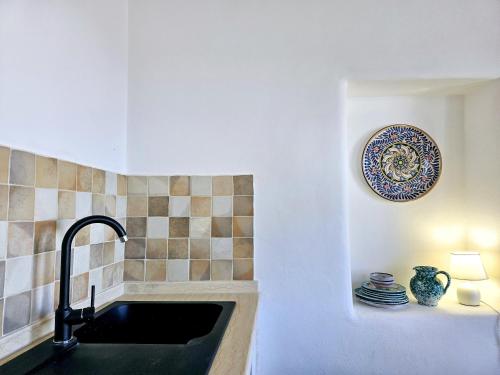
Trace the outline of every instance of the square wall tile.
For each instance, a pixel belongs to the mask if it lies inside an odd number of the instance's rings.
[[[127,198],[127,217],[143,217],[148,216],[148,198],[145,196],[139,196],[129,195]]]
[[[98,169],[93,168],[92,171],[92,193],[97,194],[103,194],[105,193],[105,189],[106,179],[105,171]]]
[[[108,195],[117,195],[117,175],[114,173],[106,171],[105,174],[105,194]]]
[[[253,258],[253,238],[234,238],[233,241],[233,254],[234,258]]]
[[[35,203],[34,218],[36,221],[43,220],[56,220],[58,217],[58,189],[52,189],[36,188],[35,191]]]
[[[190,208],[191,198],[187,196],[186,197],[182,196],[176,196],[170,198],[169,207],[169,211],[168,216],[173,217],[190,217]]]
[[[73,248],[73,275],[78,275],[89,271],[90,261],[90,245],[85,246],[81,246]]]
[[[9,189],[8,185],[0,185],[0,220],[7,220],[8,216],[8,203]]]
[[[26,152],[17,150],[11,150],[10,167],[10,184],[30,186],[34,186],[35,182],[35,155],[31,153]]]
[[[3,334],[3,326],[4,318],[3,320],[4,303],[4,299],[0,299],[0,338]]]
[[[8,183],[9,175],[10,151],[11,152],[9,148],[2,146],[0,146],[0,183]],[[1,327],[0,330],[1,332]]]
[[[234,186],[234,195],[252,195],[254,194],[253,183],[253,176],[251,175],[242,175],[238,176],[234,176],[233,178]]]
[[[56,251],[56,220],[51,220],[49,221],[39,221],[35,222],[34,248],[34,254],[51,251]]]
[[[146,259],[166,259],[167,257],[167,243],[168,243],[166,239],[149,239],[148,237],[147,242]]]
[[[33,288],[43,285],[45,285],[53,282],[55,277],[55,259],[56,255],[55,250],[51,252],[43,253],[34,256],[33,265],[33,277],[32,284]]]
[[[102,224],[91,224],[90,227],[90,244],[98,244],[104,242],[104,225]]]
[[[233,259],[233,238],[212,238],[211,249],[211,259]]]
[[[105,213],[105,196],[101,194],[92,194],[92,214],[95,215],[104,215]]]
[[[215,217],[231,217],[233,208],[232,205],[232,197],[230,196],[214,196],[212,200],[212,215]]]
[[[147,181],[147,177],[143,176],[128,176],[127,179],[127,193],[129,196],[132,195],[147,195],[148,191],[147,186],[148,182]]]
[[[89,286],[88,295],[91,295],[91,286],[95,286],[95,290],[96,294],[100,293],[102,290],[102,285],[103,273],[102,269],[94,269],[89,272]]]
[[[233,220],[233,237],[253,237],[253,217],[234,217]]]
[[[54,288],[52,284],[50,284],[35,289],[32,291],[31,310],[31,323],[34,323],[48,316],[53,313],[54,299]]]
[[[207,238],[208,239],[190,239],[190,258],[193,259],[210,259],[210,244],[211,240]]]
[[[0,260],[0,299],[4,297],[4,293],[5,275],[5,268],[6,262],[2,260],[1,262]],[[0,318],[0,326],[2,321]]]
[[[112,217],[116,217],[116,196],[112,195],[106,195],[105,198],[105,215],[108,216]]]
[[[145,275],[145,281],[155,281],[157,282],[166,280],[166,260],[146,260],[145,263],[146,268]]]
[[[77,165],[73,163],[65,161],[59,160],[58,163],[58,185],[59,189],[65,190],[69,190],[76,191],[76,187]]]
[[[169,180],[168,176],[150,176],[152,177],[148,177],[148,192],[149,196],[168,196],[169,194]]]
[[[210,217],[211,215],[211,211],[212,201],[211,197],[206,197],[195,196],[191,197],[191,216],[196,217]]]
[[[147,217],[147,235],[148,239],[164,239],[168,238],[169,230],[169,217]],[[127,221],[131,220],[133,218],[128,218]]]
[[[191,179],[191,195],[194,196],[211,196],[212,194],[212,177],[210,176],[192,176]]]
[[[116,242],[113,241],[109,242],[105,242],[103,246],[103,263],[104,265],[108,265],[114,263],[115,247],[115,243]]]
[[[92,169],[93,168],[85,166],[79,165],[77,167],[77,191],[80,192],[91,192],[92,190]]]
[[[233,279],[236,280],[253,280],[254,275],[253,264],[253,259],[235,259],[233,263]]]
[[[123,243],[118,240],[119,241],[115,241],[115,254],[114,263],[121,262],[125,259],[125,244]]]
[[[8,232],[8,222],[6,221],[0,221],[0,260],[5,259],[7,256]]]
[[[160,216],[164,217],[169,216],[169,197],[165,196],[155,196],[153,197],[149,197],[148,200],[148,216]]]
[[[211,263],[211,280],[213,281],[232,280],[232,260],[212,260]]]
[[[145,258],[145,254],[146,240],[137,238],[138,239],[129,239],[125,244],[125,259],[143,259]]]
[[[190,194],[190,177],[188,176],[171,176],[170,179],[170,196],[189,196]]]
[[[75,219],[76,215],[76,193],[72,191],[58,191],[58,219]]]
[[[123,175],[118,174],[117,177],[117,195],[122,196],[126,196],[127,194],[127,177]]]
[[[211,230],[210,228],[211,224],[211,220],[209,217],[205,218],[201,217],[195,218],[190,218],[190,238],[198,239],[203,238],[210,238],[211,234]]]
[[[90,245],[90,259],[89,261],[91,270],[103,266],[103,243],[98,243],[100,244],[94,244]]]
[[[3,321],[3,334],[5,335],[10,333],[16,330],[24,327],[28,325],[30,321],[31,303],[31,292],[27,290],[27,292],[10,297],[5,299],[5,303]]]
[[[217,196],[232,196],[233,194],[233,177],[231,176],[216,176],[212,177],[212,195]]]
[[[173,218],[169,218],[169,238],[178,238],[189,237],[189,218],[185,217],[186,218],[182,218],[172,217]]]
[[[28,255],[32,255],[33,253],[34,244],[33,240],[34,236],[34,222],[10,222],[8,225],[8,234],[7,255],[8,258]]]
[[[253,196],[234,196],[233,199],[233,215],[236,216],[252,216],[254,215],[253,206]]]
[[[91,193],[83,192],[77,192],[76,195],[76,218],[79,219],[88,216],[92,215],[92,195]]]
[[[119,218],[123,218],[127,216],[127,197],[125,196],[117,196],[116,199],[116,217]]]
[[[127,219],[126,227],[126,231],[129,238],[138,237],[146,237],[147,222],[147,218],[145,217],[131,217]]]
[[[190,280],[193,281],[199,281],[210,280],[210,261],[208,260],[191,260],[190,263]]]
[[[114,265],[108,265],[103,268],[102,286],[103,290],[107,289],[112,287],[114,282]]]
[[[10,186],[9,193],[9,210],[8,217],[9,221],[25,220],[28,221],[33,220],[34,216],[35,206],[35,191],[32,187]],[[47,205],[51,204],[49,202]]]
[[[232,237],[232,231],[233,219],[230,217],[212,217],[212,223],[211,227],[212,237]]]
[[[90,226],[86,226],[81,229],[78,232],[75,237],[74,242],[74,246],[82,246],[89,245],[90,243]]]
[[[168,242],[168,258],[171,259],[187,259],[189,254],[189,252],[188,239],[169,239]]]
[[[56,226],[56,250],[61,250],[62,242],[63,239],[65,234],[70,227],[74,222],[74,220],[58,220]]]
[[[189,281],[189,260],[167,260],[167,277],[168,281],[180,282],[181,281]]]
[[[33,263],[33,257],[19,257],[6,260],[5,285],[4,296],[10,296],[32,289]]]
[[[143,260],[124,260],[124,281],[144,281],[145,273],[145,265],[144,267],[145,261]]]
[[[36,181],[35,186],[42,188],[57,188],[58,176],[57,169],[57,159],[53,158],[45,157],[36,155]]]
[[[89,283],[89,272],[78,275],[72,278],[71,282],[72,294],[72,303],[82,300],[88,297]]]

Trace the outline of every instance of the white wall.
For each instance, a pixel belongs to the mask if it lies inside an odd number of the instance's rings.
[[[352,150],[346,151],[342,78],[368,79],[499,76],[500,72],[500,3],[496,1],[422,1],[409,3],[391,0],[377,1],[280,1],[252,2],[221,0],[213,1],[169,1],[150,0],[129,2],[129,77],[128,166],[131,173],[254,173],[256,189],[256,274],[262,292],[257,341],[257,374],[397,374],[403,367],[407,373],[445,373],[476,374],[477,370],[470,358],[481,358],[483,374],[494,373],[498,366],[493,332],[482,343],[471,326],[464,334],[482,345],[470,345],[466,339],[458,345],[459,331],[449,336],[450,326],[443,325],[438,338],[423,336],[420,329],[400,324],[362,324],[352,321],[350,262],[347,233],[346,184],[347,167]],[[394,355],[394,367],[389,367],[386,357],[372,347],[379,342]],[[448,348],[437,358],[432,342]],[[389,341],[403,331],[405,340]],[[444,127],[437,137],[445,137]]]
[[[120,0],[92,1],[66,0],[0,0],[0,143],[14,147],[115,171],[125,171],[127,75],[127,3]]]
[[[464,250],[465,243],[464,232],[464,135],[463,96],[403,96],[399,97],[366,97],[350,98],[348,102],[348,146],[350,171],[348,175],[349,215],[351,263],[353,285],[359,286],[361,282],[367,279],[370,272],[378,271],[394,273],[399,283],[408,286],[410,278],[415,274],[412,268],[417,265],[433,265],[445,270],[449,269],[449,252],[453,250]],[[360,165],[360,157],[367,142],[372,135],[381,128],[394,123],[412,124],[429,133],[437,143],[443,158],[443,167],[441,177],[432,192],[415,201],[402,203],[390,202],[376,195],[368,186],[363,177]]]

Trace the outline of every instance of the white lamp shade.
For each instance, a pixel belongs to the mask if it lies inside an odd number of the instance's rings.
[[[479,252],[451,252],[450,272],[452,277],[456,279],[475,281],[484,280],[488,278],[483,265],[481,259]]]

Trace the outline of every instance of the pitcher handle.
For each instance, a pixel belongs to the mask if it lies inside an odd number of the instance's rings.
[[[436,273],[436,277],[438,274],[442,274],[446,276],[447,277],[447,281],[446,285],[444,289],[444,294],[446,293],[448,288],[449,288],[451,282],[451,278],[449,274],[447,272],[443,271],[439,271]]]

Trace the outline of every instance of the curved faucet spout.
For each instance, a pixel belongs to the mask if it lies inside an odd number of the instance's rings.
[[[72,325],[80,323],[93,317],[94,312],[93,305],[89,308],[73,311],[70,306],[70,278],[71,256],[71,245],[76,234],[85,226],[98,223],[110,226],[117,234],[121,242],[127,241],[127,234],[123,227],[115,220],[109,217],[101,215],[93,215],[81,219],[75,222],[67,231],[63,239],[61,249],[60,295],[58,307],[55,314],[55,329],[54,342],[58,344],[69,344],[72,340]]]

